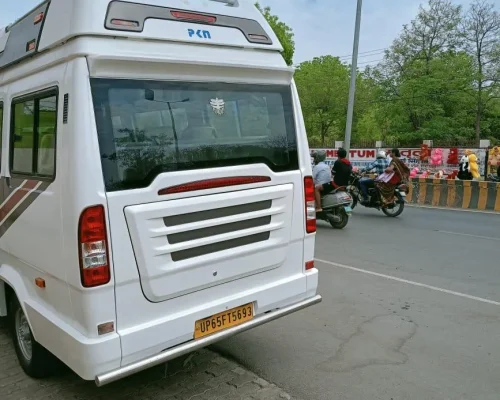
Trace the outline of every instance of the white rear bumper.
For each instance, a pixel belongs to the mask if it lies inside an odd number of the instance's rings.
[[[274,320],[322,301],[317,295],[318,279],[318,270],[312,270],[305,274],[300,274],[281,281],[268,283],[266,286],[254,287],[231,298],[221,296],[217,301],[205,304],[201,307],[195,307],[196,312],[184,310],[173,318],[148,320],[147,324],[139,324],[124,330],[95,338],[87,337],[70,325],[66,324],[57,316],[37,302],[25,302],[27,315],[37,340],[83,379],[96,381],[97,385],[101,386],[137,372],[165,362],[228,337]],[[249,322],[199,340],[193,341],[194,321],[209,315],[213,315],[221,311],[221,304],[229,308],[255,301],[255,318]],[[248,285],[249,278],[243,283]]]
[[[201,348],[208,346],[221,340],[264,324],[285,316],[318,303],[322,300],[321,296],[317,295],[311,298],[277,310],[261,315],[246,323],[195,341],[193,341],[180,345],[154,356],[149,357],[143,360],[127,365],[107,373],[96,376],[95,381],[98,386],[102,386],[118,380],[130,375],[163,363],[167,361],[189,353]]]

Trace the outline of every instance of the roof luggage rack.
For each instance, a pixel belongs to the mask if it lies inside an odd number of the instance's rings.
[[[235,7],[239,7],[239,5],[238,0],[210,0],[213,1],[221,3],[225,3],[228,6]]]

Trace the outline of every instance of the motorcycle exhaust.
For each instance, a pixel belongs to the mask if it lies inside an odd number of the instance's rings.
[[[341,222],[341,217],[337,215],[329,213],[328,212],[327,217],[328,219],[332,221],[337,223]]]

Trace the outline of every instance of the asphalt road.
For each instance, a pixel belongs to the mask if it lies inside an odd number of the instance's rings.
[[[322,304],[218,344],[215,349],[284,389],[294,397],[304,400],[406,400],[446,399],[499,400],[500,387],[500,215],[408,208],[399,219],[390,219],[375,211],[356,209],[352,219],[344,231],[335,231],[325,224],[319,223],[316,250],[317,265],[320,270],[320,292],[324,298]]]

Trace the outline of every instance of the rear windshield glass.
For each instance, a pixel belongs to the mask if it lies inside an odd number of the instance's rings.
[[[263,163],[276,172],[298,169],[298,159],[291,90],[288,86],[267,86],[214,83],[166,82],[108,79],[92,79],[91,84],[106,190],[111,191],[148,187],[159,173],[206,168],[212,168],[259,163]]]

